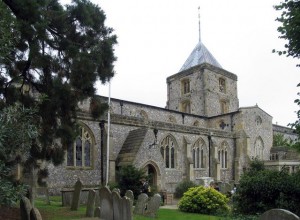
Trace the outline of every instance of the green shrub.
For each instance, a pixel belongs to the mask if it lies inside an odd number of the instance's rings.
[[[176,186],[175,192],[174,194],[175,198],[181,198],[185,192],[187,192],[189,188],[194,187],[197,185],[193,182],[189,180],[185,180],[181,182]]]
[[[122,166],[121,168],[117,173],[117,182],[121,192],[122,197],[125,194],[126,190],[132,190],[135,198],[136,200],[141,191],[141,186],[142,186],[140,181],[142,178],[146,178],[143,170],[140,170],[136,168],[132,165]]]
[[[209,214],[225,214],[229,212],[229,207],[227,204],[229,200],[226,196],[221,193],[210,187],[205,188],[204,186],[200,186],[196,187],[193,187],[188,190],[179,201],[178,206],[181,211],[194,213]]]

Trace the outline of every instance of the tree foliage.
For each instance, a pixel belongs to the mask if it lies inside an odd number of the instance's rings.
[[[15,19],[10,12],[7,6],[1,1],[0,4],[0,15],[1,13],[0,20],[0,43],[1,47],[0,54],[0,59],[6,58],[9,57],[9,52],[13,47],[19,37],[18,33],[16,30],[15,26],[16,24]]]
[[[276,19],[277,21],[281,23],[281,25],[277,29],[280,34],[279,38],[287,40],[288,43],[284,44],[285,49],[281,51],[276,51],[279,55],[283,54],[287,56],[291,56],[295,58],[299,58],[300,56],[300,21],[300,1],[296,0],[284,0],[281,4],[274,6],[275,10],[280,11],[281,11],[281,16]]]
[[[138,196],[141,192],[142,185],[141,183],[141,179],[146,178],[144,171],[136,168],[132,165],[122,166],[121,168],[117,173],[118,186],[120,187],[121,194],[124,195],[127,189],[128,190],[132,190],[134,194],[135,199],[137,199]]]
[[[13,23],[2,31],[16,33],[13,37],[12,47],[8,47],[8,53],[0,54],[0,109],[13,104],[19,101],[26,109],[36,105],[39,126],[39,135],[37,139],[30,147],[29,164],[36,164],[36,160],[52,161],[56,165],[61,163],[64,158],[64,151],[72,143],[77,131],[76,120],[79,102],[89,97],[95,101],[96,113],[91,115],[99,116],[107,106],[95,98],[95,82],[99,80],[104,83],[114,76],[113,64],[115,59],[113,47],[117,42],[112,28],[105,26],[106,17],[104,11],[98,6],[87,0],[73,0],[70,5],[62,6],[58,0],[2,0],[0,6],[0,10],[5,12],[0,20],[1,32],[4,23],[3,19],[12,19]]]
[[[299,215],[299,210],[300,182],[299,180],[300,176],[300,172],[294,174],[290,174],[284,169],[281,171],[272,170],[268,170],[262,167],[255,161],[250,164],[250,169],[242,175],[236,192],[233,196],[235,211],[239,213],[248,215],[251,214],[260,214],[270,209],[279,208],[286,209]]]
[[[174,195],[176,199],[177,198],[181,198],[186,191],[188,191],[189,188],[194,187],[197,185],[192,181],[188,180],[184,180],[182,181],[176,186]]]
[[[273,137],[273,145],[274,147],[278,146],[285,147],[289,147],[293,145],[293,141],[288,139],[284,138],[284,135],[282,134],[274,134]]]
[[[18,103],[3,109],[0,113],[0,205],[5,205],[12,206],[26,193],[26,186],[22,184],[15,177],[12,169],[18,164],[25,164],[27,160],[31,157],[30,152],[31,147],[38,135],[38,119],[36,116],[36,111],[33,109],[28,109],[24,108]]]

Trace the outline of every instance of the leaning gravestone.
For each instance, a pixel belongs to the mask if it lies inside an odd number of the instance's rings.
[[[134,214],[143,215],[144,215],[146,207],[148,200],[148,195],[144,193],[141,193],[138,197],[134,210]]]
[[[20,212],[21,220],[30,220],[30,214],[32,207],[32,206],[29,199],[26,197],[22,197],[20,203]]]
[[[112,193],[113,209],[113,219],[116,220],[123,220],[122,215],[123,214],[122,199],[117,191],[113,191]]]
[[[145,215],[148,216],[152,217],[152,218],[156,217],[157,212],[161,204],[161,196],[158,194],[156,194],[152,197],[151,197],[147,205],[147,210],[145,211]]]
[[[133,218],[131,207],[131,203],[130,199],[125,196],[126,197],[123,197],[121,201],[122,207],[122,220],[132,220]]]
[[[101,208],[100,218],[102,219],[109,220],[113,220],[113,204],[112,199],[111,192],[108,187],[103,187],[99,189],[100,206]]]
[[[75,182],[73,197],[72,199],[71,210],[78,210],[79,205],[80,201],[81,190],[82,190],[83,185],[80,179],[78,179],[76,183]]]
[[[86,217],[92,217],[94,216],[95,202],[96,193],[95,190],[89,190],[88,198],[87,202],[86,211]]]
[[[300,218],[298,216],[291,212],[287,210],[281,209],[272,209],[265,212],[260,216],[259,220],[299,220]]]
[[[30,214],[30,220],[42,220],[42,217],[40,213],[37,208],[32,208]]]

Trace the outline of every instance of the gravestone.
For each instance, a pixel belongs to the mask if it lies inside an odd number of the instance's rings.
[[[30,214],[32,207],[32,206],[29,199],[26,197],[22,197],[20,203],[20,212],[21,220],[30,220]]]
[[[101,208],[100,207],[96,207],[94,213],[94,217],[96,217],[100,218],[101,212]]]
[[[144,193],[141,193],[138,197],[134,210],[134,214],[143,215],[144,215],[148,200],[148,195]]]
[[[115,188],[111,191],[113,192],[117,192],[120,196],[120,189],[119,188]]]
[[[158,210],[161,204],[161,196],[158,194],[156,194],[152,197],[151,197],[147,205],[147,210],[146,208],[145,215],[148,216],[149,216],[153,218],[156,217],[157,213]]]
[[[95,202],[96,193],[95,190],[89,190],[88,198],[87,202],[86,211],[86,217],[92,217],[94,216]]]
[[[131,203],[130,199],[125,196],[126,197],[123,197],[121,201],[122,207],[122,220],[132,220],[133,218],[133,216],[131,208]]]
[[[100,205],[100,200],[99,193],[100,192],[96,193],[95,198],[95,207],[99,207]]]
[[[37,208],[32,208],[30,214],[30,220],[42,220],[42,217],[40,213]]]
[[[287,210],[281,209],[272,209],[265,212],[260,216],[259,220],[299,220],[300,218],[298,216],[291,212]]]
[[[76,183],[75,183],[73,196],[72,199],[71,210],[78,210],[79,205],[80,201],[80,196],[83,185],[80,179],[78,179]]]
[[[113,209],[113,219],[116,220],[123,220],[122,216],[123,212],[122,199],[117,191],[113,191],[112,193]]]
[[[125,195],[128,199],[129,197],[130,203],[130,209],[133,214],[133,209],[134,195],[132,190],[127,190],[125,193]]]
[[[113,220],[113,204],[112,199],[111,192],[108,187],[103,187],[99,189],[100,206],[101,208],[100,218],[102,219],[109,220]]]

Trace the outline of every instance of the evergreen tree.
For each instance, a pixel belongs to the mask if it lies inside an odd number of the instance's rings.
[[[5,108],[0,111],[0,205],[6,205],[10,206],[15,204],[20,198],[20,197],[25,195],[25,185],[19,181],[20,176],[15,176],[12,168],[16,168],[20,164],[24,164],[30,155],[30,150],[34,140],[38,137],[38,120],[35,109],[24,109],[18,102],[15,105]]]
[[[58,0],[3,0],[0,5],[0,11],[5,10],[8,19],[13,19],[14,23],[5,30],[18,34],[14,35],[8,53],[0,53],[0,109],[13,104],[19,101],[26,109],[36,105],[39,122],[39,137],[31,146],[30,151],[31,156],[27,160],[28,167],[37,167],[37,160],[45,160],[57,165],[63,162],[64,152],[73,142],[76,132],[76,113],[78,109],[78,103],[91,96],[93,105],[91,109],[93,117],[98,117],[108,107],[103,103],[99,103],[99,99],[95,98],[95,82],[99,80],[104,83],[114,76],[113,64],[116,59],[113,48],[117,41],[112,28],[105,26],[106,17],[104,11],[98,6],[87,0],[73,0],[70,5],[62,6]],[[2,30],[2,17],[1,13],[0,25]],[[0,52],[4,45],[0,44]]]

